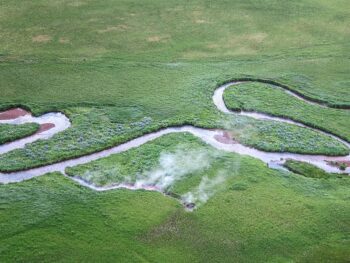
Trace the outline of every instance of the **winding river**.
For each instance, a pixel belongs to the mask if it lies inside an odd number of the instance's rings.
[[[217,149],[249,156],[256,158],[262,161],[272,168],[277,169],[284,169],[282,165],[287,158],[310,163],[328,172],[337,173],[345,172],[350,174],[350,167],[347,167],[345,171],[341,171],[336,167],[329,164],[330,161],[343,161],[350,162],[350,155],[344,156],[334,157],[319,155],[311,155],[287,153],[280,153],[266,152],[245,146],[232,140],[225,131],[204,129],[191,126],[185,126],[181,127],[171,127],[147,134],[135,139],[111,148],[99,152],[73,159],[24,171],[9,173],[0,173],[0,183],[5,184],[19,182],[43,175],[50,172],[60,172],[65,175],[65,168],[83,164],[137,147],[162,136],[171,133],[187,132],[192,134]],[[31,136],[9,143],[0,146],[0,155],[12,150],[25,147],[26,144],[41,139],[45,140],[50,138],[54,135],[70,127],[71,124],[68,118],[62,113],[49,113],[39,117],[35,117],[21,109],[17,109],[23,113],[12,118],[2,119],[0,114],[0,123],[16,124],[20,124],[32,122],[42,125],[51,124],[48,129],[44,129]],[[350,144],[338,137],[291,120],[271,116],[259,113],[242,112],[238,113],[235,114],[240,114],[258,119],[270,120],[289,123],[318,131],[334,138],[346,145],[350,150]],[[213,96],[213,101],[217,109],[227,114],[233,114],[226,106],[223,99],[223,94],[226,88],[242,82],[231,82],[216,89]],[[155,190],[150,186],[137,188],[131,185],[123,184],[107,187],[97,187],[76,177],[69,177],[82,185],[98,191],[120,188]],[[311,102],[288,90],[282,89],[287,93],[292,95],[309,103],[316,104],[315,102]]]

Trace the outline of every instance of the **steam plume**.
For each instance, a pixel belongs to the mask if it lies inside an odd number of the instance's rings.
[[[225,180],[226,182],[227,176],[223,173],[225,172],[218,172],[220,173],[213,178],[208,178],[207,176],[203,177],[200,183],[197,188],[193,191],[189,192],[181,196],[182,201],[186,204],[195,203],[197,208],[198,207],[203,204],[207,202],[209,199],[211,197],[218,191],[223,187]]]
[[[168,189],[170,187],[176,182],[180,180],[185,176],[189,174],[209,168],[212,162],[218,154],[215,152],[207,150],[200,149],[190,150],[185,150],[180,147],[172,153],[162,153],[159,160],[159,165],[154,169],[142,175],[136,180],[135,184],[136,188],[149,185],[152,185],[159,189],[163,191]]]

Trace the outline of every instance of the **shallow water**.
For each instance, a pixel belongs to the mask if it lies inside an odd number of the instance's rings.
[[[236,142],[228,143],[217,141],[217,136],[223,136],[225,131],[219,130],[210,130],[198,128],[191,126],[165,128],[153,133],[147,134],[118,146],[85,156],[41,167],[19,172],[7,173],[0,173],[0,183],[10,183],[19,182],[51,172],[60,172],[64,174],[66,168],[89,162],[134,148],[160,137],[166,134],[180,132],[188,132],[201,139],[208,144],[220,150],[246,155],[256,158],[264,162],[270,167],[274,169],[285,169],[281,166],[286,159],[293,159],[310,163],[328,172],[338,173],[343,172],[336,167],[330,165],[325,161],[350,161],[350,156],[333,157],[320,155],[310,155],[287,153],[273,153],[265,152],[252,148],[248,147]],[[70,121],[63,113],[50,113],[39,117],[34,117],[29,114],[12,120],[0,121],[0,123],[6,123],[19,124],[31,122],[41,123],[54,123],[55,127],[42,133],[7,144],[0,146],[0,153],[4,153],[14,149],[24,147],[26,143],[30,143],[39,139],[47,139],[51,137],[55,134],[66,129],[70,126]],[[85,186],[98,191],[102,191],[120,188],[135,189],[142,189],[156,191],[161,191],[161,189],[155,189],[151,186],[135,186],[128,184],[121,184],[105,187],[97,187],[79,178],[73,178],[73,180]],[[233,82],[220,87],[214,92],[213,101],[217,108],[221,111],[228,114],[233,114],[226,106],[223,100],[223,94],[225,89],[230,86],[239,84],[239,82]],[[294,121],[281,118],[272,117],[261,113],[251,113],[241,112],[240,114],[258,119],[266,119],[276,121],[289,123],[300,126],[307,127],[304,125]],[[349,143],[337,137],[321,131],[323,133],[333,137],[350,147]],[[350,173],[350,168],[348,167],[345,172]]]

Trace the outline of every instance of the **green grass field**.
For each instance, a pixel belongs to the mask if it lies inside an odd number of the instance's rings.
[[[307,98],[331,106],[327,108],[305,103],[267,84],[246,83],[231,87],[224,94],[225,103],[230,109],[262,112],[292,119],[338,136],[350,143],[350,29],[350,11],[348,0],[278,0],[216,0],[170,1],[154,0],[35,0],[31,1],[1,0],[0,8],[0,111],[21,105],[37,116],[50,111],[64,112],[72,122],[72,127],[48,140],[35,142],[0,156],[0,172],[16,171],[44,165],[99,151],[162,128],[187,124],[199,127],[229,129],[239,143],[266,151],[335,155],[346,155],[350,151],[342,143],[318,132],[283,123],[256,120],[236,114],[227,116],[218,111],[212,101],[213,90],[225,82],[245,78],[270,80],[285,85]],[[209,166],[194,171],[177,182],[170,190],[179,195],[194,191],[203,178],[213,178],[220,173],[226,179],[209,199],[192,212],[186,212],[178,200],[157,192],[121,190],[97,192],[79,185],[57,172],[19,183],[0,186],[0,262],[347,262],[350,257],[350,182],[348,178],[325,174],[302,163],[289,163],[290,172],[273,170],[254,158],[218,151],[188,134],[171,134],[132,150],[80,166],[67,169],[68,175],[77,175],[98,185],[107,185],[148,172],[157,166],[161,153],[172,153],[181,147],[184,159],[189,151],[203,151],[212,156]],[[0,144],[35,132],[39,128],[29,124],[14,127],[0,124]]]
[[[84,188],[57,174],[51,174],[16,185],[7,185],[0,188],[1,202],[1,261],[66,261],[70,262],[79,261],[95,262],[100,261],[112,262],[116,261],[129,262],[149,261],[162,262],[208,262],[238,261],[247,262],[285,262],[292,261],[315,262],[346,262],[348,257],[349,180],[339,179],[314,179],[288,173],[275,172],[254,159],[238,157],[242,164],[237,174],[227,171],[228,179],[226,186],[205,204],[193,213],[185,212],[178,201],[155,192],[118,190],[100,193]],[[232,155],[222,161],[224,169],[237,159],[238,155]]]

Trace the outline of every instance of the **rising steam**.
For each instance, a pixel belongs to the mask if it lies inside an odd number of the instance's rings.
[[[175,152],[169,153],[163,153],[160,155],[158,167],[144,174],[136,180],[135,185],[136,188],[144,188],[148,186],[154,186],[158,190],[166,193],[176,182],[181,180],[192,173],[204,170],[209,168],[214,160],[222,154],[218,151],[202,150],[204,149],[186,150],[182,148],[178,148]],[[191,210],[195,207],[197,208],[205,203],[214,195],[223,188],[228,177],[228,172],[220,171],[214,176],[210,177],[204,176],[201,180],[198,186],[194,189],[181,196],[181,200],[185,206]],[[236,162],[231,162],[230,173],[231,174],[238,170],[240,166],[240,161]]]
[[[161,153],[159,160],[159,165],[154,169],[146,173],[139,176],[138,177],[135,183],[135,188],[140,188],[151,185],[162,191],[166,191],[170,187],[176,182],[181,180],[185,176],[189,174],[203,170],[208,169],[213,161],[218,155],[217,151],[202,150],[204,149],[185,150],[181,147],[170,153]]]
[[[220,173],[213,178],[203,177],[199,185],[196,189],[181,196],[183,203],[188,204],[196,204],[196,208],[203,204],[207,202],[209,199],[211,197],[218,191],[223,187],[223,183],[226,181],[227,177],[224,173],[225,172],[218,172]]]
[[[173,152],[162,152],[159,158],[158,165],[154,168],[146,172],[136,175],[136,178],[126,177],[121,178],[118,184],[106,186],[106,188],[113,187],[120,187],[134,190],[139,189],[143,189],[157,191],[169,194],[177,198],[180,198],[185,207],[191,210],[195,207],[199,207],[205,203],[215,194],[224,187],[224,183],[228,176],[228,172],[220,171],[215,176],[204,176],[197,187],[179,197],[171,192],[171,188],[178,182],[182,180],[187,176],[191,176],[192,173],[205,172],[210,168],[214,160],[223,155],[220,151],[205,149],[189,149],[183,146],[179,146]],[[103,185],[116,179],[116,174],[120,174],[117,168],[116,168],[102,174],[98,172],[87,172],[84,176],[86,181],[92,181]],[[230,174],[239,168],[239,162],[230,162]]]

